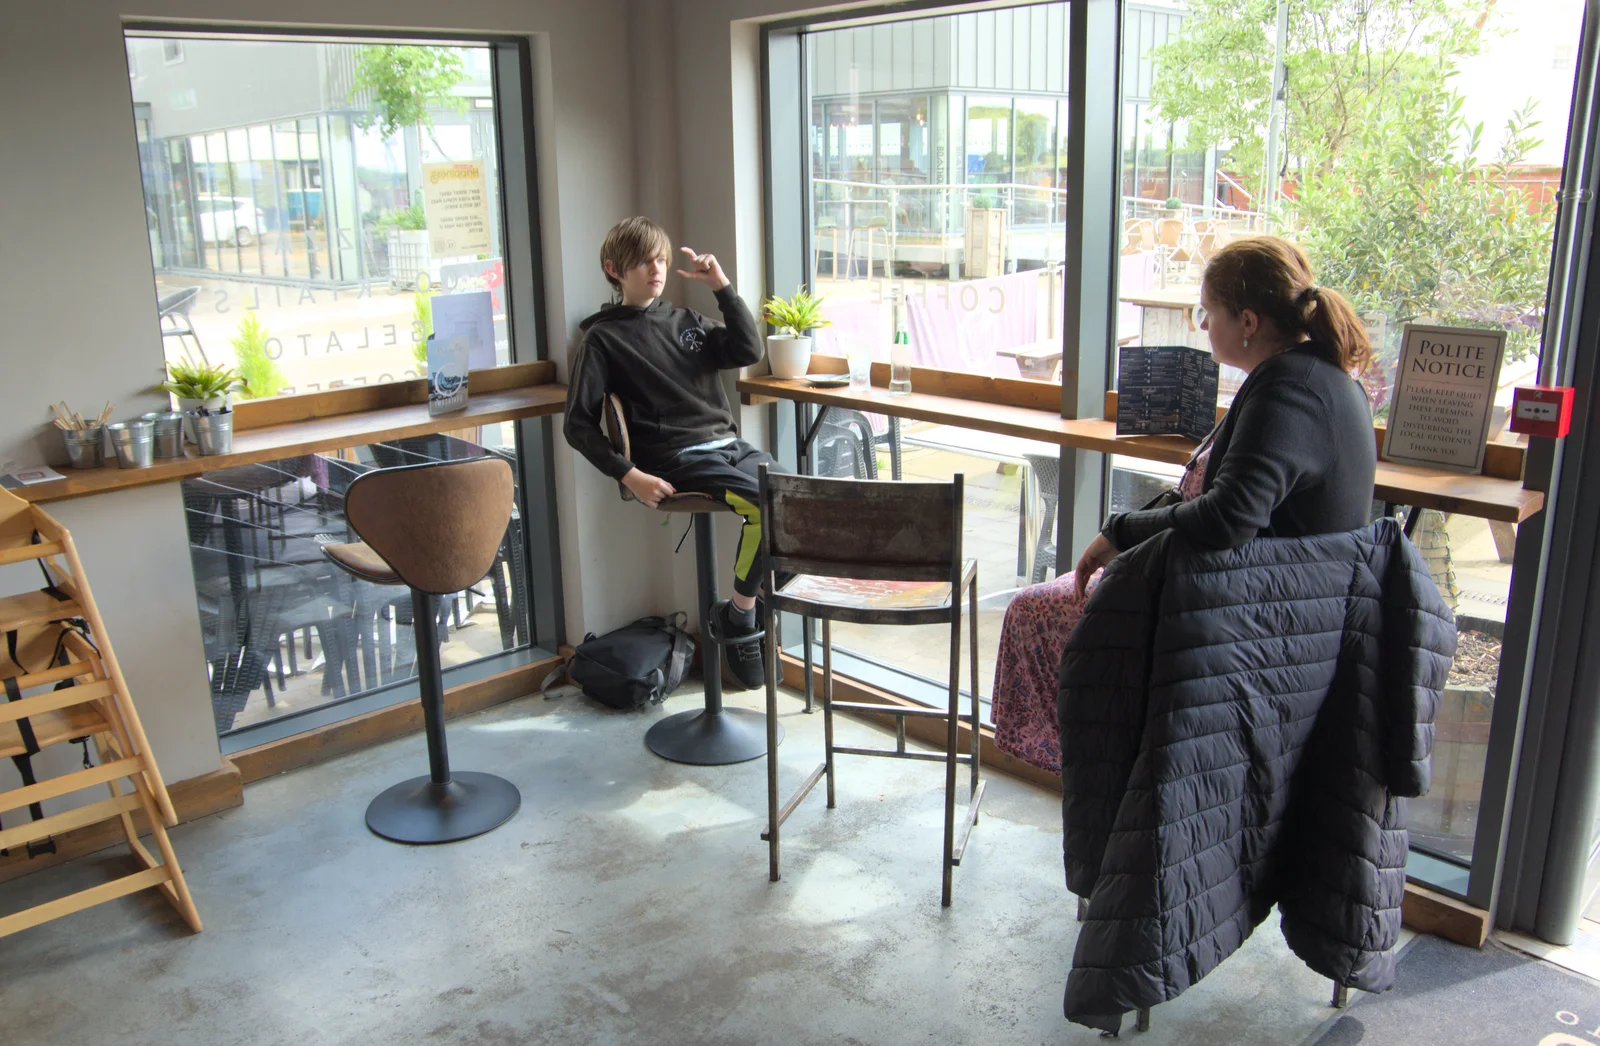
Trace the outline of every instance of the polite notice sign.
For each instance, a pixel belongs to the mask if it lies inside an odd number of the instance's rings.
[[[430,253],[435,257],[487,254],[491,251],[490,224],[485,173],[480,161],[422,164],[424,200],[429,236]]]
[[[1490,419],[1506,341],[1505,331],[1405,325],[1383,452],[1386,460],[1476,474],[1482,470]]]

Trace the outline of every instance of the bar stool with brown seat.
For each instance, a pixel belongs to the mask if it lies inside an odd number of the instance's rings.
[[[645,734],[645,745],[658,756],[674,761],[698,765],[727,765],[754,759],[767,751],[767,733],[761,712],[723,706],[721,669],[723,637],[716,636],[713,609],[717,592],[712,512],[732,511],[731,507],[705,494],[685,492],[664,497],[656,507],[659,511],[696,514],[694,518],[697,588],[702,634],[702,660],[704,679],[704,707],[674,714],[658,720]],[[622,401],[614,393],[606,397],[603,420],[607,437],[619,454],[631,460],[631,445]],[[638,500],[619,482],[619,490],[623,501]],[[760,631],[748,639],[758,641],[765,637]],[[777,738],[782,739],[782,727],[777,727]]]
[[[345,517],[362,542],[321,546],[330,560],[355,577],[379,584],[408,586],[411,590],[418,676],[431,774],[403,781],[382,792],[367,808],[366,823],[373,832],[392,841],[417,844],[452,842],[482,834],[506,822],[520,807],[519,789],[503,778],[483,772],[451,771],[446,744],[438,627],[438,597],[459,592],[483,579],[494,563],[511,516],[513,489],[510,465],[498,456],[379,469],[358,476],[345,494]]]
[[[768,750],[769,873],[771,881],[779,881],[779,833],[782,824],[825,774],[827,781],[827,808],[835,808],[835,753],[943,762],[946,771],[942,886],[942,906],[951,905],[953,868],[959,866],[977,818],[985,787],[981,772],[976,561],[963,558],[963,475],[957,474],[950,483],[883,482],[829,479],[771,473],[763,464],[759,478],[766,574],[765,635],[772,636],[777,613],[785,611],[822,620],[824,741],[825,759],[780,808],[775,738]],[[948,709],[835,701],[832,697],[831,621],[876,625],[949,624]],[[896,717],[896,745],[894,749],[836,746],[832,714],[839,710]],[[909,717],[945,720],[945,753],[912,752],[906,748],[905,720]],[[968,601],[971,713],[959,712],[963,599]],[[777,714],[777,648],[768,639],[767,710],[770,738]],[[970,786],[960,839],[956,838],[957,765],[970,765]],[[971,753],[958,753],[960,722],[969,725]],[[779,588],[775,578],[784,572],[795,575]]]

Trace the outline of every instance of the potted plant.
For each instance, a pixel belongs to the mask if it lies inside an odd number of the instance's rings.
[[[1166,217],[1171,218],[1177,218],[1181,215],[1183,204],[1181,200],[1175,196],[1168,198],[1165,202]]]
[[[968,280],[1004,275],[1008,250],[1008,211],[1000,197],[984,193],[980,193],[969,197],[965,215],[962,273]]]
[[[408,207],[391,210],[380,216],[374,227],[385,234],[390,262],[392,286],[425,290],[430,285],[431,259],[426,215],[419,192]]]
[[[230,410],[232,394],[246,388],[244,380],[232,369],[224,366],[178,360],[167,362],[168,380],[157,386],[158,390],[168,392],[177,399],[177,410],[185,412],[200,410],[210,412]],[[185,434],[192,443],[197,441],[191,418],[185,418]]]
[[[767,338],[769,364],[773,375],[780,378],[798,378],[807,374],[812,350],[812,339],[807,332],[832,323],[821,312],[822,298],[811,295],[799,287],[794,295],[787,299],[775,296],[769,299],[763,307],[764,318],[777,330]]]

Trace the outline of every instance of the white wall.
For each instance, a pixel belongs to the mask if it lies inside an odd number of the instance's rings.
[[[0,14],[0,96],[13,100],[0,115],[9,186],[0,207],[0,340],[0,460],[60,462],[61,454],[45,404],[61,398],[85,405],[111,399],[125,416],[155,408],[163,398],[145,391],[159,378],[161,351],[122,36],[122,18],[214,24],[245,9],[213,0],[148,0],[131,10],[107,0],[77,0],[69,4],[6,4]],[[449,5],[413,0],[283,0],[248,12],[290,27],[394,27],[524,35],[535,38],[535,82],[550,344],[564,376],[568,334],[607,295],[595,257],[601,236],[616,219],[635,212],[640,186],[623,28],[625,0],[465,0]],[[51,508],[75,533],[160,763],[174,782],[218,767],[178,486],[163,485],[57,504]],[[649,511],[620,505],[613,485],[559,445],[556,464],[568,632],[598,631],[666,607],[672,594],[666,534]]]

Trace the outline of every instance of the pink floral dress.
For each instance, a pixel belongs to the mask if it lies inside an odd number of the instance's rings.
[[[1058,672],[1064,645],[1083,613],[1085,601],[1077,598],[1074,575],[1070,571],[1055,579],[1020,590],[1009,605],[1002,627],[993,688],[992,709],[996,741],[1001,750],[1051,773],[1060,773],[1060,749],[1057,721]],[[1200,495],[1211,447],[1205,444],[1188,464],[1178,489],[1185,502]],[[1091,593],[1101,577],[1097,570],[1087,585]]]

